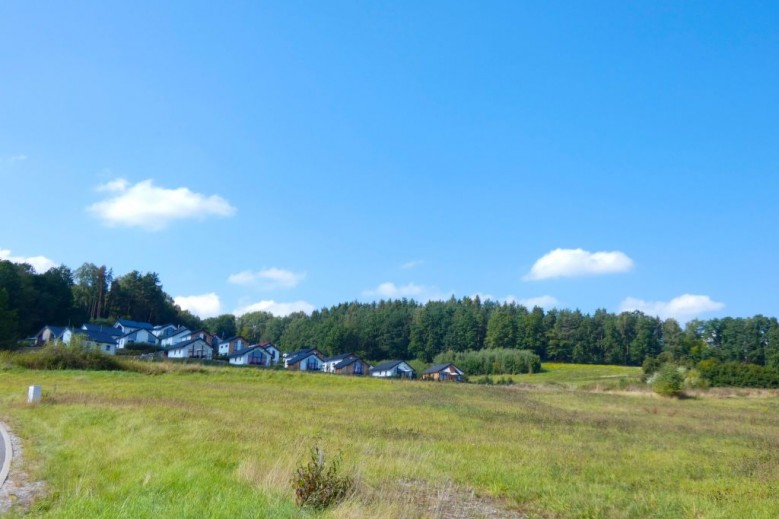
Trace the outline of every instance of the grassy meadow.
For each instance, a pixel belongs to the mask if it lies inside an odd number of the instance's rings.
[[[268,370],[176,366],[155,375],[124,372],[30,371],[0,365],[0,416],[23,441],[30,474],[47,482],[48,493],[28,511],[15,514],[66,518],[211,517],[483,517],[500,515],[476,510],[458,515],[453,512],[481,501],[513,517],[634,518],[776,518],[779,512],[779,399],[773,394],[735,396],[712,395],[679,400],[661,399],[647,392],[593,390],[601,381],[615,379],[637,380],[638,369],[601,366],[546,365],[543,373],[512,377],[523,384],[504,386],[372,380]],[[348,501],[324,513],[298,510],[288,481],[314,444],[331,454],[342,453],[344,469],[356,474],[358,489]],[[30,407],[25,402],[27,385],[42,384],[44,403]]]

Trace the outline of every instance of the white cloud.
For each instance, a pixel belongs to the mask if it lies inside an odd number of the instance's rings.
[[[126,190],[129,183],[126,179],[122,178],[118,178],[108,182],[97,187],[96,190],[99,192],[120,192]]]
[[[532,297],[518,300],[517,303],[529,309],[531,309],[537,306],[546,309],[555,307],[559,305],[559,301],[554,297],[550,295],[541,295],[543,296]]]
[[[278,302],[271,300],[263,300],[256,303],[240,307],[233,312],[237,317],[252,312],[260,312],[258,311],[268,312],[276,316],[282,317],[297,312],[302,312],[309,314],[315,310],[313,305],[305,301],[298,301],[286,303]]]
[[[59,266],[57,262],[43,256],[33,256],[29,257],[13,256],[11,254],[11,250],[7,249],[0,249],[0,260],[6,260],[15,263],[26,263],[32,266],[37,273],[42,273]]]
[[[440,292],[437,288],[423,285],[418,285],[412,282],[402,286],[398,286],[391,282],[380,283],[376,288],[363,291],[363,296],[376,296],[388,299],[396,299],[407,298],[422,302],[433,300],[445,300],[452,296],[453,292],[448,294]]]
[[[25,155],[23,154],[19,154],[17,155],[11,156],[7,159],[9,163],[14,164],[12,163],[21,162],[26,160],[29,158]]]
[[[681,322],[685,322],[703,313],[715,311],[719,310],[725,307],[724,303],[713,301],[708,295],[700,295],[684,294],[667,301],[646,301],[631,297],[626,298],[620,305],[620,311],[629,311],[638,310],[646,314],[659,317],[663,319],[670,318],[674,318]]]
[[[231,283],[241,285],[255,285],[262,289],[269,290],[279,288],[292,288],[298,285],[306,276],[305,272],[296,273],[291,271],[280,269],[274,267],[255,272],[247,270],[239,273],[230,275],[227,280]]]
[[[114,195],[102,201],[90,205],[87,209],[109,226],[139,227],[148,230],[161,230],[175,220],[202,219],[208,216],[228,217],[235,214],[236,209],[223,198],[217,195],[208,196],[193,192],[186,188],[169,189],[155,186],[152,180],[145,180],[132,185],[120,178],[97,187],[97,191],[114,193]]]
[[[472,298],[479,297],[482,302],[490,300],[500,303],[514,303],[525,307],[531,309],[536,306],[543,308],[552,308],[558,306],[559,302],[555,297],[548,295],[520,299],[513,295],[508,295],[502,298],[497,298],[489,294],[478,293],[471,296]]]
[[[221,301],[217,294],[212,292],[206,294],[190,296],[180,296],[174,297],[174,302],[184,310],[187,310],[196,315],[202,318],[214,317],[221,314]]]
[[[412,260],[402,264],[400,268],[406,270],[410,270],[420,266],[425,262],[422,260]]]
[[[621,251],[611,251],[591,252],[580,249],[562,249],[558,248],[548,253],[537,260],[528,274],[524,275],[523,280],[539,280],[552,278],[590,276],[624,272],[631,270],[634,265],[634,261]]]

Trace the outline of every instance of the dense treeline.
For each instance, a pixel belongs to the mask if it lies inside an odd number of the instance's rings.
[[[493,348],[476,351],[455,352],[449,351],[436,355],[434,360],[435,364],[453,363],[468,375],[514,374],[537,373],[541,371],[541,361],[539,356],[531,351],[499,348]]]
[[[0,345],[8,345],[34,334],[45,325],[67,325],[78,326],[87,321],[112,323],[117,318],[156,323],[172,323],[198,327],[202,324],[200,319],[186,311],[181,310],[164,291],[157,274],[134,271],[114,279],[110,269],[86,263],[73,272],[64,265],[39,274],[29,265],[0,260]]]
[[[250,313],[237,318],[229,314],[202,320],[178,307],[164,290],[157,274],[134,271],[115,278],[109,268],[86,263],[74,272],[63,266],[38,275],[30,266],[0,260],[0,345],[33,335],[45,324],[77,326],[86,321],[111,322],[118,317],[160,324],[170,322],[196,328],[202,326],[223,337],[240,334],[252,342],[274,342],[285,352],[315,345],[326,355],[353,352],[369,360],[392,359],[418,359],[430,363],[439,353],[491,349],[529,350],[545,361],[603,364],[640,365],[647,358],[660,357],[693,365],[707,359],[779,368],[779,326],[778,319],[761,316],[690,321],[683,329],[674,319],[663,320],[636,312],[610,313],[601,309],[589,315],[578,310],[533,308],[466,297],[422,304],[403,299],[370,303],[344,303],[308,314],[298,313],[279,318],[265,312]]]
[[[262,312],[247,314],[236,320],[234,329],[249,340],[274,342],[287,352],[309,345],[315,345],[326,354],[354,352],[369,359],[417,358],[430,363],[438,353],[499,348],[530,350],[544,361],[628,365],[641,365],[645,358],[660,356],[692,364],[708,359],[779,366],[779,324],[776,319],[762,316],[691,321],[684,329],[673,319],[663,320],[636,312],[611,313],[600,309],[591,315],[575,310],[544,310],[538,307],[530,309],[514,304],[503,304],[466,297],[442,302],[434,300],[423,305],[407,300],[383,301],[376,303],[346,303],[316,311],[310,315],[296,314],[281,318]],[[222,316],[213,320],[229,321],[231,316]]]

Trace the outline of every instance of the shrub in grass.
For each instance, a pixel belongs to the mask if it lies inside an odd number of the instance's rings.
[[[324,453],[318,446],[311,450],[309,462],[297,468],[292,481],[292,485],[298,506],[321,510],[338,503],[348,496],[354,486],[354,480],[350,475],[340,475],[341,456],[336,456],[328,465],[325,460]]]
[[[684,378],[678,366],[672,363],[666,363],[660,368],[650,380],[652,388],[655,392],[663,396],[670,397],[680,397],[683,393],[683,389]]]
[[[125,365],[116,358],[97,351],[74,347],[69,347],[55,343],[45,347],[39,351],[15,355],[13,362],[20,367],[37,370],[61,370],[65,369],[84,370],[106,370],[111,371],[126,370]]]

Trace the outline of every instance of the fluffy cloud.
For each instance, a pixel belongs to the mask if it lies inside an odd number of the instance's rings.
[[[241,285],[251,285],[268,290],[279,288],[292,288],[298,285],[306,276],[305,272],[296,273],[291,271],[275,268],[269,268],[257,272],[245,271],[235,274],[230,275],[227,280],[231,283]]]
[[[663,319],[670,318],[674,318],[681,322],[685,322],[703,313],[720,310],[725,307],[724,303],[713,301],[708,295],[700,295],[684,294],[667,301],[646,301],[631,297],[626,298],[620,305],[620,311],[631,311],[638,310],[649,315],[658,316]]]
[[[276,316],[281,317],[297,312],[302,312],[309,314],[315,309],[313,305],[305,301],[298,301],[287,303],[277,302],[273,300],[263,300],[246,306],[240,307],[233,312],[237,317],[252,312],[260,312],[258,311],[268,312]]]
[[[398,286],[392,282],[380,283],[376,288],[363,291],[363,296],[378,297],[389,299],[398,299],[407,298],[422,302],[433,300],[447,300],[453,293],[446,294],[441,292],[436,288],[422,285],[418,285],[412,282],[402,286]]]
[[[219,296],[213,292],[205,294],[190,296],[178,296],[173,299],[175,303],[184,310],[187,310],[196,315],[202,318],[214,317],[221,314],[221,302]]]
[[[202,219],[209,216],[229,217],[235,214],[236,209],[223,198],[217,195],[208,196],[193,192],[186,188],[169,189],[155,186],[152,180],[147,180],[131,185],[126,180],[119,178],[98,187],[98,191],[112,194],[108,198],[89,206],[87,210],[109,226],[139,227],[148,230],[161,230],[175,220]]]
[[[634,265],[633,260],[622,252],[616,251],[588,252],[582,249],[562,249],[558,248],[548,253],[537,260],[528,274],[524,275],[523,280],[540,280],[552,278],[590,276],[624,272],[629,271]]]
[[[0,249],[0,260],[6,260],[15,263],[26,263],[32,266],[37,273],[42,273],[47,271],[52,268],[59,266],[59,264],[52,260],[43,256],[33,256],[29,257],[13,256],[11,254],[11,250],[5,249]]]
[[[518,300],[517,303],[527,308],[531,309],[537,306],[546,309],[555,307],[559,305],[559,301],[554,297],[550,295],[541,295],[543,296],[532,297]]]
[[[409,261],[403,264],[402,264],[400,268],[406,270],[410,270],[416,268],[420,266],[425,262],[421,260],[412,260],[414,261]]]
[[[520,299],[513,295],[508,295],[502,298],[496,298],[489,294],[476,293],[470,297],[474,298],[478,296],[482,302],[490,300],[500,303],[514,303],[525,307],[531,309],[537,306],[543,308],[552,308],[559,305],[559,301],[554,297],[550,295],[545,295],[534,297]]]

